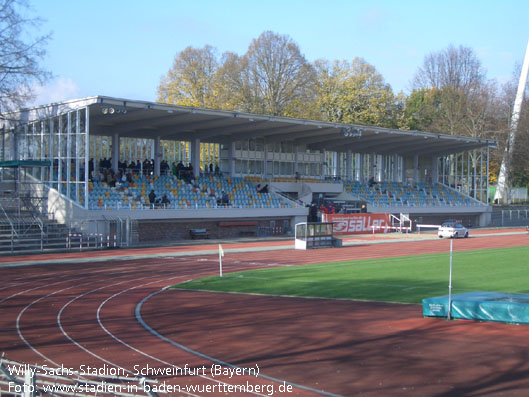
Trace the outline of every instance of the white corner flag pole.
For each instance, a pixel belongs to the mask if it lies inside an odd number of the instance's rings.
[[[224,252],[222,248],[221,244],[219,244],[219,273],[221,278],[223,276],[222,271],[222,257],[224,256]]]
[[[453,259],[452,261],[453,255],[453,240],[450,240],[450,256],[449,285],[448,309],[447,319],[451,321],[451,305],[452,285],[452,265]]]

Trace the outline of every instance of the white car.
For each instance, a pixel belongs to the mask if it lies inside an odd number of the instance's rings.
[[[462,237],[466,238],[469,236],[469,232],[467,228],[466,228],[460,223],[453,221],[445,222],[439,227],[438,232],[438,237],[441,238],[445,237],[452,238],[457,238]]]

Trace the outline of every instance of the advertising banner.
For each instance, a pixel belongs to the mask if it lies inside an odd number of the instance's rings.
[[[333,235],[360,234],[373,233],[373,226],[383,227],[381,228],[375,228],[375,233],[387,233],[389,229],[385,228],[390,226],[390,219],[389,214],[322,214],[322,222],[333,222]]]

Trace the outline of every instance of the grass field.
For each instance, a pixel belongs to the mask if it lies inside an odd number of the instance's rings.
[[[424,298],[448,294],[449,254],[445,253],[365,260],[263,269],[226,274],[221,278],[217,276],[199,279],[174,286],[174,288],[282,295],[350,299],[392,302],[419,303]],[[515,293],[529,293],[529,247],[517,247],[513,248],[491,249],[475,251],[453,252],[453,294],[471,291],[493,291]]]

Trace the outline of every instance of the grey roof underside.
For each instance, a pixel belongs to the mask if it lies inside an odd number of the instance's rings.
[[[103,135],[110,136],[118,132],[120,137],[151,138],[158,136],[164,140],[192,141],[199,138],[201,142],[218,143],[226,143],[251,138],[264,138],[266,143],[290,141],[297,145],[306,145],[309,149],[345,152],[413,155],[441,155],[496,146],[496,142],[492,140],[455,136],[417,131],[410,131],[368,126],[325,122],[228,111],[195,108],[99,96],[76,101],[68,101],[68,108],[75,108],[76,103],[90,108],[90,134],[95,135]],[[103,114],[103,109],[112,107],[122,110],[113,114]],[[360,130],[362,136],[345,136],[346,131],[357,135]],[[61,103],[49,106],[61,106]],[[121,111],[126,108],[126,113]]]

